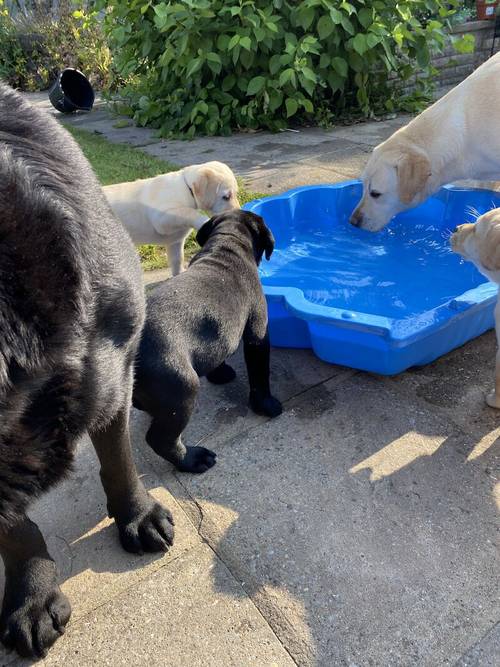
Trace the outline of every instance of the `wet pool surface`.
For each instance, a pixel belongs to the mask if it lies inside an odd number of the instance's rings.
[[[260,263],[260,274],[268,305],[271,344],[285,347],[311,347],[320,358],[330,362],[385,374],[395,374],[411,366],[426,364],[489,329],[494,325],[493,312],[497,289],[473,265],[451,251],[449,237],[458,224],[475,221],[477,216],[500,205],[500,194],[486,190],[468,190],[446,186],[417,208],[400,214],[382,231],[373,233],[350,226],[349,219],[362,194],[361,183],[354,181],[339,184],[298,188],[283,194],[247,204],[245,208],[262,216],[275,235],[276,246],[270,261]]]
[[[395,318],[405,318],[442,305],[456,296],[486,281],[472,264],[465,262],[449,248],[450,229],[422,222],[419,215],[409,216],[377,234],[360,230],[333,216],[318,215],[314,218],[295,220],[293,226],[277,233],[277,245],[271,262],[261,265],[261,275],[263,283],[270,286],[287,286],[299,288],[307,300],[316,304]]]
[[[384,230],[374,233],[353,227],[348,220],[361,195],[361,184],[352,181],[343,187],[319,186],[295,190],[298,194],[262,200],[253,210],[263,216],[276,237],[276,247],[271,262],[262,262],[260,272],[264,286],[299,288],[309,303],[398,319],[405,319],[438,307],[487,281],[474,266],[451,251],[448,238],[458,224],[474,221],[477,214],[500,205],[499,194],[485,191],[442,190],[422,205],[399,215]]]

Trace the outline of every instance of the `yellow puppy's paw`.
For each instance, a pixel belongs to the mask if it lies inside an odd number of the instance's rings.
[[[486,396],[486,402],[489,406],[493,408],[500,409],[500,397],[498,397],[494,391],[492,392]]]

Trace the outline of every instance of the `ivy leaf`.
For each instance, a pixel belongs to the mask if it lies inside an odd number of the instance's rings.
[[[313,22],[314,18],[315,11],[313,7],[308,7],[308,8],[300,12],[299,19],[299,23],[301,27],[305,30],[307,30]]]
[[[281,106],[283,101],[283,95],[280,91],[276,90],[272,90],[269,94],[270,99],[269,106],[271,112],[273,112]]]
[[[255,95],[261,91],[264,86],[266,81],[265,77],[261,76],[257,76],[252,78],[249,83],[246,91],[247,95]]]
[[[317,79],[316,75],[311,69],[307,67],[302,67],[301,72],[305,78],[315,83],[316,83]]]
[[[331,62],[330,55],[326,53],[322,53],[320,57],[320,60],[319,65],[321,69],[325,68],[329,66]]]
[[[201,68],[202,64],[202,59],[198,57],[191,61],[186,71],[186,77],[189,78]]]
[[[357,17],[360,23],[365,29],[369,27],[372,23],[373,17],[373,9],[363,8],[357,13]]]
[[[296,100],[292,98],[287,98],[285,103],[287,112],[287,117],[291,117],[292,116],[297,112],[298,108],[298,104]]]
[[[334,25],[332,21],[330,16],[324,14],[319,20],[317,26],[318,34],[320,39],[324,39],[328,37],[332,33],[334,29]]]
[[[355,35],[355,30],[353,24],[345,14],[341,14],[341,24],[345,31],[351,35]]]
[[[348,64],[343,58],[339,57],[332,58],[332,65],[336,72],[343,78],[347,78],[348,68]]]
[[[236,82],[236,77],[232,74],[230,74],[223,79],[222,84],[222,90],[226,92],[232,89],[234,86]]]
[[[330,15],[332,19],[332,22],[337,25],[342,23],[343,14],[336,8],[331,8],[330,11]]]
[[[221,62],[222,62],[220,57],[217,53],[213,52],[209,52],[208,54],[207,52],[206,58],[208,61],[217,63],[221,64]]]
[[[419,66],[423,68],[427,67],[430,62],[430,54],[428,49],[426,45],[421,45],[417,52],[417,61]]]
[[[281,58],[279,54],[274,54],[271,58],[269,62],[269,70],[272,75],[274,75],[280,68],[281,63],[280,62],[280,58]]]
[[[314,83],[310,80],[306,78],[305,78],[303,74],[300,74],[300,82],[303,88],[305,89],[309,96],[313,96],[315,87],[315,83]]]
[[[340,7],[350,15],[356,11],[354,6],[344,0],[341,4]]]
[[[352,40],[353,47],[359,55],[363,56],[368,48],[365,35],[358,33]]]
[[[308,99],[304,98],[301,102],[302,105],[304,109],[307,113],[313,113],[314,109],[312,102]]]
[[[245,37],[241,37],[239,42],[241,47],[249,51],[251,50],[252,43],[251,42],[250,37],[246,36]]]
[[[382,41],[382,37],[378,35],[372,34],[374,33],[369,33],[366,37],[366,41],[368,48],[372,48],[378,44]]]
[[[455,50],[459,53],[470,53],[474,52],[475,46],[475,37],[470,34],[466,34],[459,38],[452,39],[452,43]]]
[[[344,79],[339,76],[336,72],[332,71],[327,76],[328,83],[332,91],[333,92],[342,91],[344,86]]]
[[[283,87],[286,83],[294,81],[293,82],[296,87],[296,78],[295,71],[291,68],[287,68],[281,72],[279,79],[279,85]]]

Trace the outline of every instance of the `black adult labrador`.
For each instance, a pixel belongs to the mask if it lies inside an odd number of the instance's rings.
[[[196,238],[203,249],[192,259],[187,271],[167,281],[153,291],[147,302],[146,322],[140,344],[133,398],[134,406],[149,413],[154,418],[145,438],[156,453],[171,462],[181,471],[203,473],[215,464],[215,453],[203,447],[187,447],[182,443],[181,434],[187,425],[193,410],[201,376],[219,385],[235,378],[235,371],[225,363],[226,358],[235,352],[242,337],[250,388],[250,407],[257,413],[275,417],[283,411],[280,402],[271,395],[269,383],[269,341],[267,327],[267,309],[257,269],[263,254],[269,259],[274,247],[274,239],[261,217],[248,212],[235,210],[212,218],[199,231]]]
[[[143,294],[139,264],[132,244],[111,213],[97,181],[76,143],[53,119],[25,102],[18,94],[0,84],[0,551],[5,564],[6,584],[0,620],[0,639],[23,656],[42,657],[63,631],[70,615],[70,605],[58,586],[56,568],[38,528],[25,514],[30,502],[70,472],[75,441],[89,430],[101,464],[101,478],[107,497],[109,515],[115,518],[123,548],[134,552],[167,550],[173,539],[172,515],[153,500],[139,481],[131,455],[128,420],[133,381],[133,365],[144,316]]]

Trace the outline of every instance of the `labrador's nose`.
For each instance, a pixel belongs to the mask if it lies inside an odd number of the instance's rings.
[[[363,219],[363,215],[361,211],[357,209],[355,209],[350,218],[350,222],[353,226],[357,227],[361,226]]]

